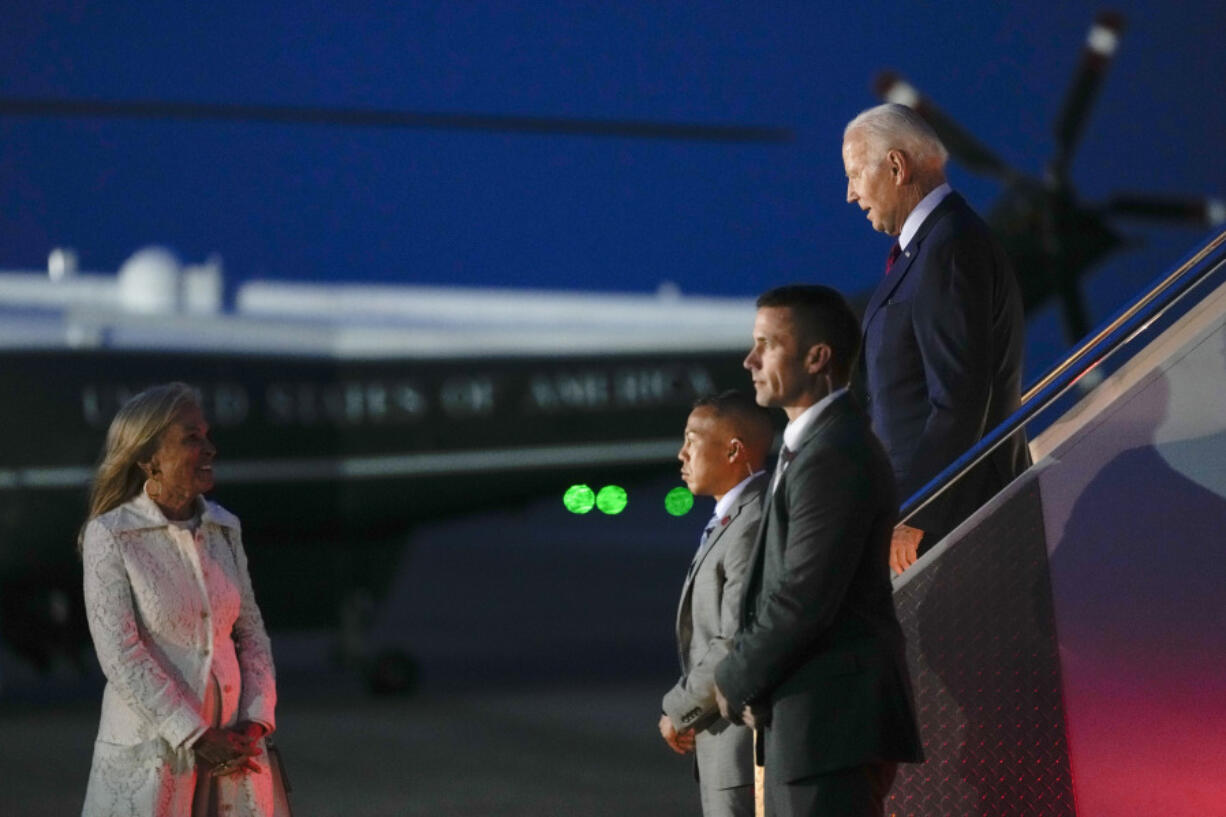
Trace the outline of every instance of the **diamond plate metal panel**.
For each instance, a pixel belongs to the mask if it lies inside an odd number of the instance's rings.
[[[907,651],[927,760],[923,765],[903,765],[886,805],[886,814],[901,817],[1075,815],[1065,730],[1062,690],[1038,480],[1033,479],[1018,487],[980,523],[946,546],[938,558],[896,591],[895,600],[908,644]]]

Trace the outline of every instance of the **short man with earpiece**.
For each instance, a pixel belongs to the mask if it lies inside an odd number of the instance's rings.
[[[762,501],[768,480],[763,467],[773,436],[770,414],[745,393],[733,391],[698,400],[688,418],[680,453],[682,478],[694,495],[715,497],[715,510],[704,529],[683,586],[676,624],[682,674],[676,685],[664,696],[659,727],[665,742],[680,755],[694,751],[704,817],[750,817],[754,812],[752,752],[752,731],[721,718],[714,694],[713,670],[728,652],[729,643],[739,624],[744,578],[760,519]]]

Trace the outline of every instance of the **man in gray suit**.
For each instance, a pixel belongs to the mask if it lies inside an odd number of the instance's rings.
[[[745,572],[757,532],[767,477],[763,467],[773,436],[770,414],[745,393],[733,391],[698,400],[689,416],[680,453],[682,477],[693,494],[716,498],[715,512],[706,525],[682,589],[676,624],[682,675],[677,683],[664,697],[659,727],[664,740],[679,754],[694,752],[704,817],[750,817],[754,811],[751,730],[720,718],[713,690],[713,671],[728,651],[728,645],[739,624]]]

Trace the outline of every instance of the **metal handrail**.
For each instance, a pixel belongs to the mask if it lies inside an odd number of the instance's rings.
[[[904,503],[899,518],[905,523],[1060,397],[1082,377],[1177,302],[1190,290],[1226,263],[1226,230],[1209,240],[1164,278],[1152,286],[1028,389],[1023,396],[1020,407],[1007,419],[927,483]]]

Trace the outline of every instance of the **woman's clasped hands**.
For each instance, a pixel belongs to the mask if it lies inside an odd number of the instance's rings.
[[[242,771],[258,772],[263,769],[252,760],[263,752],[258,742],[266,731],[261,724],[250,722],[242,722],[231,728],[210,728],[192,745],[199,764],[210,770],[214,776],[223,776]]]

